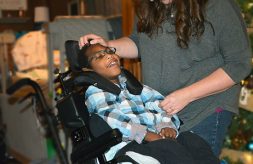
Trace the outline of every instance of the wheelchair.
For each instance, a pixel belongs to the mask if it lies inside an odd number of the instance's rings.
[[[7,89],[7,93],[11,94],[18,90],[25,85],[29,85],[33,88],[35,92],[33,95],[38,101],[42,109],[39,114],[44,117],[45,122],[45,126],[48,130],[48,134],[53,140],[59,160],[60,164],[68,164],[70,160],[74,164],[113,164],[127,162],[137,164],[137,162],[129,156],[124,154],[122,155],[117,154],[113,159],[107,160],[105,153],[112,147],[122,142],[122,133],[117,129],[112,129],[105,121],[95,114],[91,114],[89,113],[85,104],[85,90],[91,85],[93,85],[108,92],[119,95],[121,91],[116,85],[96,73],[92,71],[82,71],[81,66],[78,61],[79,47],[78,41],[68,40],[65,44],[67,59],[69,63],[69,70],[63,72],[55,71],[56,77],[54,81],[56,88],[56,106],[58,113],[54,114],[52,109],[47,104],[41,89],[37,83],[29,79],[22,79]],[[180,141],[185,146],[187,150],[193,150],[194,156],[201,157],[196,159],[188,156],[186,151],[186,157],[182,161],[189,163],[194,163],[198,160],[205,163],[218,164],[219,160],[214,156],[210,147],[204,140],[190,132],[186,133],[181,137],[179,136],[176,143]],[[126,86],[130,93],[137,95],[142,92],[143,86],[130,72],[122,68],[122,74],[127,78]],[[72,150],[69,161],[66,148],[62,146],[59,135],[58,130],[59,125],[61,125],[66,133],[66,136],[70,136],[72,143]],[[143,155],[138,157],[146,161]],[[119,152],[130,145],[130,144],[121,149]],[[160,146],[166,142],[160,142]],[[196,145],[200,145],[200,147],[193,147]],[[187,142],[189,138],[192,142]],[[176,159],[181,161],[181,157]],[[169,148],[166,144],[165,148]],[[153,159],[151,163],[157,159]],[[172,158],[170,162],[174,162]],[[170,142],[169,140],[162,140]],[[187,149],[191,147],[194,149]],[[197,149],[201,151],[196,151]]]
[[[54,82],[58,82],[61,89],[62,90],[60,95],[58,95],[57,105],[56,106],[58,110],[59,114],[59,118],[63,124],[64,127],[68,128],[71,132],[71,137],[73,144],[73,150],[71,156],[71,161],[74,163],[79,163],[96,162],[97,159],[100,164],[105,163],[117,163],[117,160],[106,161],[104,154],[111,147],[121,142],[122,140],[122,135],[118,129],[110,129],[106,122],[99,118],[94,113],[93,115],[89,114],[87,108],[84,103],[85,102],[84,97],[85,90],[91,85],[94,85],[104,90],[112,93],[116,95],[120,95],[120,88],[119,88],[111,82],[94,72],[90,71],[81,71],[81,67],[78,63],[77,57],[79,52],[79,45],[77,41],[69,40],[65,42],[66,53],[68,62],[71,70],[64,73],[59,73]],[[132,94],[140,94],[143,88],[142,84],[128,71],[122,68],[122,73],[127,79],[127,87]],[[98,129],[93,125],[97,125],[103,127]]]
[[[122,140],[122,135],[118,129],[111,129],[104,120],[98,118],[98,116],[89,114],[85,102],[84,95],[85,91],[90,85],[94,85],[104,90],[117,95],[120,93],[120,89],[109,81],[96,73],[91,71],[82,71],[77,59],[78,58],[79,48],[78,41],[69,40],[65,42],[66,54],[67,60],[69,64],[69,70],[60,73],[58,69],[55,70],[56,77],[54,81],[56,88],[56,99],[55,97],[57,111],[58,111],[57,115],[53,114],[52,109],[47,104],[45,98],[39,85],[35,82],[29,79],[22,79],[8,88],[7,93],[12,94],[25,85],[31,85],[35,92],[34,95],[38,100],[43,110],[43,114],[48,128],[49,134],[53,139],[54,144],[59,160],[61,164],[68,164],[69,162],[66,151],[61,144],[57,127],[60,124],[70,136],[72,143],[72,151],[70,157],[71,163],[78,164],[91,164],[95,163],[104,164],[110,164],[127,161],[134,163],[136,163],[128,157],[120,157],[120,159],[114,159],[107,161],[104,154],[113,146],[121,142]],[[133,94],[140,94],[143,88],[142,84],[127,70],[122,68],[122,73],[127,79],[127,89]],[[96,127],[97,125],[101,128]]]

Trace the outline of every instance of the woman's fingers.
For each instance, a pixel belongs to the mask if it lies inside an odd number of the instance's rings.
[[[191,94],[188,93],[186,89],[181,89],[173,92],[166,96],[164,100],[160,103],[160,107],[169,115],[175,114],[182,110],[183,108],[189,104],[192,100]]]
[[[94,34],[86,34],[88,35],[83,35],[85,36],[80,37],[79,42],[79,46],[83,46],[88,43],[88,40],[91,39],[95,38],[96,35]],[[97,35],[97,37],[98,37],[98,36]]]
[[[96,44],[98,43],[102,45],[107,46],[107,44],[105,40],[100,36],[93,34],[89,34],[85,35],[81,37],[80,36],[79,42],[79,46],[82,47],[86,44],[90,43],[91,44]],[[88,41],[91,40],[90,42]]]

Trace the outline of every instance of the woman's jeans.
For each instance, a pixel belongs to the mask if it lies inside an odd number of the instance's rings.
[[[224,140],[228,130],[228,128],[232,120],[234,113],[224,110],[221,108],[217,108],[214,113],[201,122],[190,130],[202,137],[202,138],[208,142],[212,149],[214,153],[217,157],[220,155]]]

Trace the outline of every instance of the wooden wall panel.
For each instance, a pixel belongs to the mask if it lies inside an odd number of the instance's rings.
[[[103,16],[117,15],[121,14],[121,5],[122,1],[120,0],[83,0],[85,5],[85,11],[86,9],[85,15],[105,15]]]
[[[122,10],[123,24],[123,35],[125,36],[129,36],[132,32],[134,25],[134,19],[135,15],[134,8],[134,0],[122,0]],[[134,74],[134,75],[138,80],[142,81],[141,74],[141,63],[139,59],[124,59],[123,62],[123,66],[127,69]]]
[[[123,32],[124,36],[129,36],[127,35],[131,34],[133,26],[134,18],[134,7],[133,0],[122,0],[122,9],[123,25]]]
[[[49,7],[50,18],[51,22],[57,15],[67,15],[67,5],[69,0],[27,0],[28,9],[24,13],[24,17],[27,17],[28,19],[27,21],[19,23],[15,23],[15,21],[14,21],[10,23],[1,22],[1,17],[0,20],[1,23],[0,28],[0,32],[4,31],[4,30],[23,31],[29,31],[33,29],[34,21],[33,23],[34,17],[34,8],[37,6],[42,6],[44,5]],[[10,18],[15,17],[15,18],[18,17],[18,11],[13,11],[3,10],[2,13],[2,17],[5,18],[9,16]]]

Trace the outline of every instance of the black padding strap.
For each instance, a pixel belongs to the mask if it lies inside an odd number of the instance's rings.
[[[101,89],[116,95],[119,95],[121,91],[119,87],[107,79],[103,77],[95,72],[91,71],[87,71],[79,73],[79,75],[75,77],[73,81],[73,85],[77,86],[81,86],[86,85],[86,86],[93,85]],[[137,95],[141,94],[143,87],[143,86],[128,70],[124,69],[122,69],[122,73],[124,77],[125,76],[127,80],[126,84],[127,86],[127,88],[131,94]]]
[[[80,86],[87,85],[85,86],[93,85],[101,89],[114,94],[117,95],[119,95],[121,90],[120,89],[117,85],[113,84],[113,83],[95,72],[91,71],[86,71],[81,73],[79,73],[81,74],[74,78],[74,85],[76,86]]]
[[[131,94],[137,95],[141,94],[143,87],[143,85],[134,77],[132,73],[131,73],[127,70],[123,68],[122,69],[122,75],[126,77],[127,79],[127,83],[126,81],[127,88]]]

